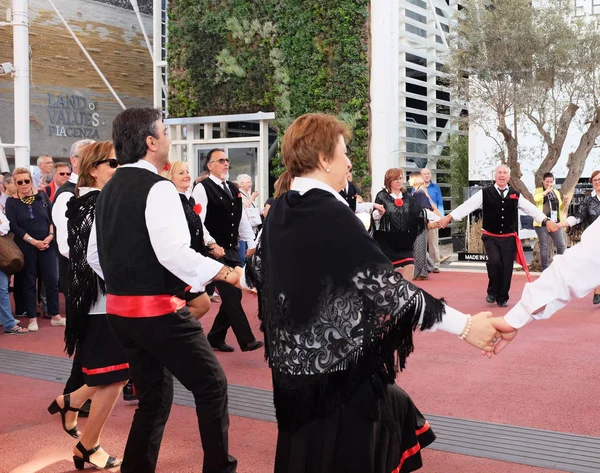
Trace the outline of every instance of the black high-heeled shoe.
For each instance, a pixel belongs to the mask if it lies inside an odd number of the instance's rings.
[[[70,395],[65,393],[64,398],[64,407],[60,409],[60,407],[55,399],[48,408],[48,412],[53,415],[60,412],[62,421],[62,426],[65,432],[77,439],[79,438],[78,433],[78,429],[77,424],[71,429],[66,429],[66,413],[69,411],[75,412],[79,412],[79,409],[70,406]]]
[[[83,457],[79,457],[73,454],[73,459],[76,470],[83,470],[86,462],[91,464],[97,469],[101,470],[105,470],[113,468],[117,466],[121,465],[122,461],[117,462],[116,458],[112,456],[109,457],[105,465],[101,466],[94,463],[90,460],[90,456],[92,455],[102,447],[99,445],[87,451],[80,441],[75,447],[82,453]]]

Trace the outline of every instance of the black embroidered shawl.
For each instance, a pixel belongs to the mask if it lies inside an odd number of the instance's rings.
[[[294,428],[317,417],[326,416],[350,398],[360,384],[369,381],[381,386],[394,383],[398,370],[404,368],[406,359],[413,350],[412,332],[420,326],[422,330],[430,328],[441,319],[444,312],[443,303],[403,279],[349,208],[327,191],[313,189],[301,196],[297,191],[290,191],[273,203],[255,254],[246,264],[246,278],[250,286],[256,287],[259,295],[259,314],[265,339],[266,356],[272,371],[276,412],[280,427]]]
[[[104,283],[87,263],[87,253],[89,237],[94,219],[96,203],[100,191],[92,191],[78,198],[74,197],[68,202],[66,216],[68,220],[67,228],[68,234],[69,257],[70,261],[68,277],[69,287],[66,299],[67,309],[67,324],[65,332],[66,351],[69,355],[73,354],[76,344],[85,334],[87,326],[87,317],[92,306],[98,301],[99,293],[106,294]]]
[[[384,189],[379,192],[376,197],[375,203],[383,205],[386,211],[379,221],[378,229],[373,221],[371,227],[375,240],[383,242],[389,247],[397,251],[407,250],[411,250],[417,237],[426,229],[426,223],[424,211],[415,198],[407,193],[403,194],[402,202],[401,206],[396,205],[395,199]]]

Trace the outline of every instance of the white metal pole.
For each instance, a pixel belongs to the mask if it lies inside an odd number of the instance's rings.
[[[161,65],[162,61],[162,53],[161,49],[162,41],[162,0],[153,0],[153,48],[154,52],[153,57],[153,73],[154,107],[162,109],[162,69]]]
[[[14,70],[15,68],[14,83],[14,115],[15,143],[25,146],[15,148],[15,167],[25,167],[29,170],[30,162],[30,124],[29,120],[30,112],[29,89],[29,54],[28,31],[29,26],[28,19],[28,0],[13,0],[12,9]]]

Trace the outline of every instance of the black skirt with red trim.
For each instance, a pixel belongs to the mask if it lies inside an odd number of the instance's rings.
[[[79,348],[81,355],[81,362],[85,383],[89,386],[103,386],[130,379],[129,368],[122,346],[115,337],[109,325],[106,314],[89,314],[85,336],[79,343]]]
[[[379,419],[372,419],[370,406],[364,404],[373,402],[372,394],[361,388],[348,404],[341,407],[328,417],[314,420],[292,432],[279,427],[274,473],[407,473],[420,469],[422,465],[421,450],[435,440],[435,436],[428,423],[406,393],[397,386],[393,385],[388,387],[378,407]]]
[[[380,247],[382,251],[390,260],[395,268],[401,268],[407,265],[414,264],[414,257],[413,248],[402,249],[394,248],[393,246],[388,244],[386,240],[376,240]]]

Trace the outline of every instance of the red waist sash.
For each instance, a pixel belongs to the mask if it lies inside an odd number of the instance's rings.
[[[107,302],[106,307],[108,315],[109,314],[125,317],[138,318],[153,317],[165,315],[176,311],[182,308],[186,305],[185,301],[175,296],[169,295],[158,295],[144,296],[136,295],[132,296],[128,295],[119,295],[107,294]]]
[[[517,232],[510,233],[506,234],[494,234],[483,229],[482,230],[482,234],[494,237],[514,237],[516,241],[516,250],[515,261],[522,266],[526,274],[528,281],[532,282],[524,252],[520,239]]]

